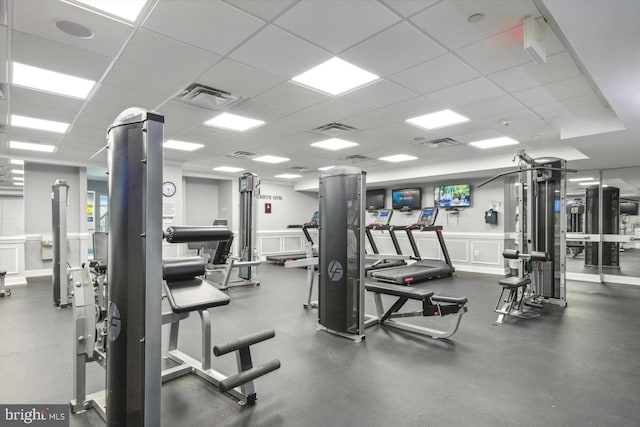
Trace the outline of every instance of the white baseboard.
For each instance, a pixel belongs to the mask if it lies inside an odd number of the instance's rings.
[[[34,277],[48,276],[52,276],[53,272],[51,268],[50,268],[45,269],[25,270],[25,275],[27,278]]]
[[[27,284],[27,280],[25,276],[15,276],[13,277],[5,277],[5,286],[9,287],[13,287],[26,286]]]
[[[473,265],[457,265],[454,263],[455,270],[462,272],[470,272],[484,274],[495,275],[499,275],[503,276],[508,273],[508,269],[501,267],[489,267]]]

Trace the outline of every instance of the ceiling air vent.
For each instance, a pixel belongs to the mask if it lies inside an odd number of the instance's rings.
[[[340,136],[340,135],[358,130],[357,128],[347,125],[339,123],[333,122],[335,123],[326,124],[310,130],[311,133],[327,136],[334,137]]]
[[[359,155],[351,155],[346,157],[343,159],[352,163],[361,163],[367,161],[372,160],[372,159],[365,156]]]
[[[245,101],[247,98],[218,89],[197,83],[193,83],[179,93],[176,98],[180,101],[202,108],[214,110],[223,110],[233,106],[235,106]]]
[[[415,145],[423,147],[436,148],[440,148],[453,146],[462,144],[461,142],[456,140],[452,138],[443,138],[432,140],[425,141],[421,140],[416,141]]]
[[[294,166],[289,169],[292,170],[300,172],[307,172],[311,170],[310,168],[301,166]]]
[[[236,151],[234,152],[226,155],[227,157],[243,159],[249,159],[256,156],[256,154],[254,153],[243,151]]]

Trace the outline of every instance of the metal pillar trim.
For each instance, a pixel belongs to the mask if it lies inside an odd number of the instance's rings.
[[[53,304],[59,307],[65,307],[71,305],[71,293],[69,287],[69,282],[67,272],[68,257],[67,222],[67,208],[70,204],[69,193],[69,186],[66,181],[58,179],[52,186],[52,229],[53,251]]]

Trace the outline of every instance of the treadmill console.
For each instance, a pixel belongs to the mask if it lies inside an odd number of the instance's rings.
[[[390,209],[381,209],[378,214],[374,222],[375,222],[376,225],[388,225],[392,216],[394,210]]]
[[[437,217],[438,211],[438,207],[432,207],[428,208],[424,208],[422,209],[418,219],[417,225],[424,226],[433,226]]]

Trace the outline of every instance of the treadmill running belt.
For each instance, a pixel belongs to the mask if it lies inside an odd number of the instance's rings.
[[[443,261],[433,260],[423,260],[408,266],[402,267],[395,267],[371,272],[370,275],[374,279],[385,282],[405,285],[429,279],[448,276],[455,270]]]

